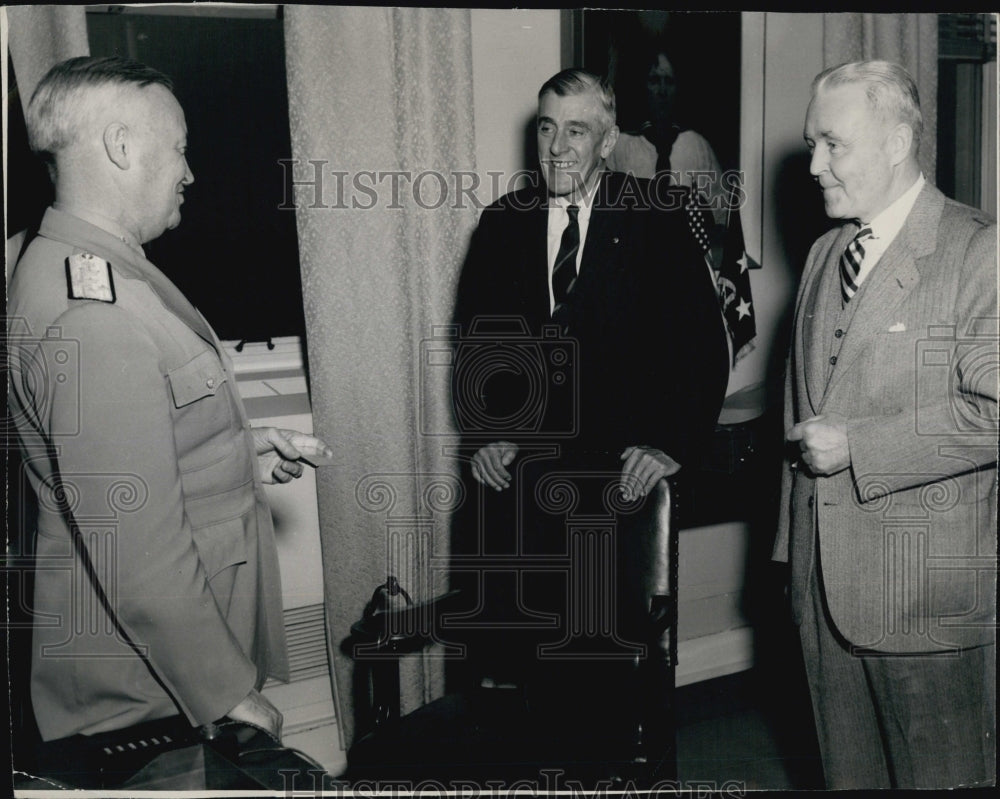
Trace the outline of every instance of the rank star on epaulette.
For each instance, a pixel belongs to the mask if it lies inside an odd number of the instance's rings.
[[[66,266],[68,286],[68,295],[70,299],[83,299],[114,303],[116,298],[110,264],[105,260],[87,252],[70,255],[66,260]]]

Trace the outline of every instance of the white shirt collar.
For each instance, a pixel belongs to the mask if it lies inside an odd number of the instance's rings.
[[[911,187],[867,224],[862,224],[862,227],[869,227],[872,231],[872,235],[886,246],[893,240],[901,229],[926,181],[922,173]]]

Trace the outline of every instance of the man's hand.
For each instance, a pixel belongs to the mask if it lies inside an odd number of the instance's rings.
[[[518,445],[502,441],[490,444],[482,448],[473,456],[471,468],[474,478],[479,482],[500,491],[510,486],[511,475],[506,468],[512,463],[518,451]]]
[[[661,478],[670,476],[678,472],[682,466],[660,450],[646,446],[630,446],[619,457],[625,462],[621,476],[621,489],[625,500],[631,500],[646,496]]]
[[[227,714],[230,719],[248,724],[264,730],[280,743],[283,721],[283,715],[273,704],[257,691],[253,690],[249,695]]]
[[[332,449],[319,438],[292,430],[269,427],[251,429],[260,467],[263,483],[286,483],[304,473],[303,460],[318,459],[329,460],[333,455]]]
[[[839,414],[831,413],[813,417],[791,427],[786,434],[786,441],[798,443],[802,454],[801,458],[814,475],[827,476],[835,474],[849,467],[851,463],[847,429],[847,420]]]

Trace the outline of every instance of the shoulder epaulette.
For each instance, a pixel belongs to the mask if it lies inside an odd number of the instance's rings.
[[[70,299],[96,300],[101,302],[114,303],[116,299],[112,274],[109,262],[88,252],[80,252],[69,256],[66,260],[68,295]]]

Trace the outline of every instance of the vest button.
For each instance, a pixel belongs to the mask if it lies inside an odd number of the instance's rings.
[[[837,362],[837,356],[831,356],[829,360],[829,361],[831,365],[835,365]]]
[[[840,338],[844,335],[844,331],[841,329],[837,329],[834,334],[836,338]]]

